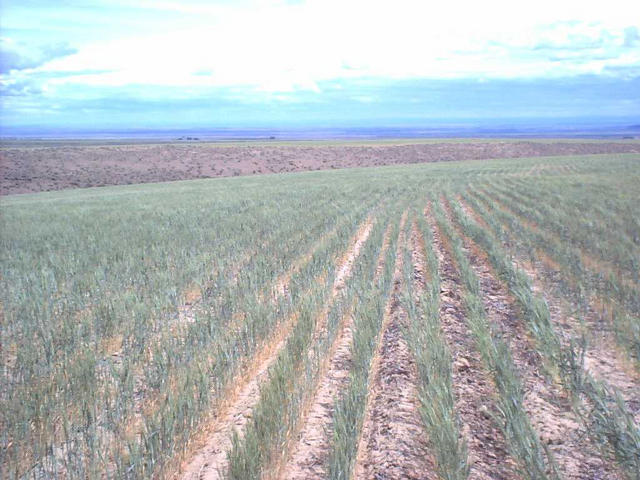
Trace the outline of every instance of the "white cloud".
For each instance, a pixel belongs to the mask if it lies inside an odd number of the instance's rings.
[[[640,6],[624,1],[595,2],[542,0],[528,3],[499,0],[478,2],[366,1],[311,0],[301,4],[289,5],[284,2],[227,3],[212,5],[206,2],[145,2],[143,7],[170,14],[139,34],[135,31],[110,41],[96,40],[79,45],[77,54],[51,61],[36,70],[43,72],[67,71],[80,73],[87,70],[108,72],[51,79],[51,85],[78,83],[97,86],[120,86],[134,84],[174,86],[180,88],[212,86],[245,86],[260,92],[319,91],[318,83],[329,79],[358,77],[429,78],[559,76],[602,72],[607,67],[640,66],[640,47],[629,46],[630,28],[640,27]],[[180,18],[179,28],[173,27],[172,15]]]

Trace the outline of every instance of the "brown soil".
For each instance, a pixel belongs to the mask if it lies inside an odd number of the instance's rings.
[[[425,244],[424,239],[418,227],[417,220],[412,221],[410,245],[413,270],[413,284],[415,291],[414,300],[418,301],[420,295],[425,289],[427,285],[431,280],[427,266],[426,259],[424,255],[425,249]]]
[[[406,314],[401,308],[399,298],[402,286],[403,247],[405,242],[403,230],[406,219],[406,211],[401,220],[401,232],[398,243],[392,293],[381,331],[381,335],[371,368],[371,388],[368,396],[362,433],[359,445],[354,474],[354,479],[435,479],[434,461],[428,451],[428,442],[419,413],[419,401],[417,395],[417,368],[402,333],[407,321]]]
[[[321,480],[327,478],[326,461],[330,452],[330,441],[332,429],[335,400],[348,384],[349,372],[351,368],[351,347],[353,340],[353,317],[348,313],[343,320],[342,328],[333,345],[327,366],[320,381],[311,406],[307,414],[291,456],[281,476],[282,479],[309,480]],[[386,231],[378,261],[378,265],[383,265],[385,256],[389,245],[388,238],[389,226]]]
[[[267,377],[269,369],[274,363],[296,323],[297,317],[293,316],[278,329],[252,362],[252,365],[242,379],[233,382],[235,389],[230,398],[216,414],[214,424],[210,427],[205,444],[187,463],[182,472],[181,479],[188,480],[202,479],[211,480],[222,478],[228,466],[228,454],[231,450],[233,433],[237,433],[241,436],[260,397],[260,386]],[[369,236],[373,223],[372,219],[368,218],[358,231],[347,252],[339,263],[334,285],[342,285],[351,273],[352,265],[362,246]],[[323,309],[317,321],[318,325],[322,324],[327,310]],[[340,291],[338,288],[334,287],[330,301],[334,300]]]
[[[182,471],[181,478],[185,480],[205,479],[210,480],[222,478],[221,473],[225,471],[228,465],[228,455],[232,447],[232,437],[234,432],[242,433],[251,417],[251,413],[259,398],[261,384],[267,378],[269,369],[274,363],[280,351],[284,346],[288,337],[296,323],[297,317],[293,316],[289,319],[279,328],[254,359],[251,366],[241,379],[237,379],[231,384],[235,387],[229,398],[217,411],[213,425],[206,428],[207,435],[204,447],[189,459]]]
[[[507,343],[521,380],[524,392],[524,406],[529,418],[541,441],[548,446],[564,478],[571,479],[610,479],[619,478],[618,474],[613,466],[603,459],[599,451],[593,446],[576,418],[567,395],[545,377],[541,357],[528,336],[519,312],[505,285],[498,280],[490,265],[485,253],[470,239],[462,235],[464,248],[472,267],[480,282],[480,291],[488,321],[499,333],[503,341]],[[447,207],[447,216],[452,215]]]
[[[344,289],[346,280],[350,277],[354,262],[358,257],[363,246],[368,239],[373,227],[373,221],[370,217],[357,233],[351,247],[343,259],[341,260],[340,265],[336,271],[332,295],[335,296]]]
[[[504,438],[500,430],[490,416],[497,413],[494,405],[497,394],[490,375],[485,369],[468,328],[462,304],[460,280],[449,249],[444,243],[432,217],[429,212],[424,211],[433,234],[434,250],[438,259],[439,271],[441,282],[440,305],[440,318],[443,332],[454,361],[453,376],[453,385],[456,401],[455,406],[461,422],[462,432],[466,440],[469,453],[470,479],[512,479],[517,478],[514,461],[509,457]]]
[[[387,252],[390,244],[391,236],[392,226],[393,225],[389,224],[386,229],[383,238],[383,243],[381,251],[381,255],[378,260],[373,280],[373,283],[377,283],[381,276],[385,267],[385,257],[383,254]]]
[[[549,284],[545,278],[549,274],[540,273],[546,268],[541,262],[531,263],[520,263],[520,268],[527,273],[532,282],[533,290],[538,296],[543,296],[548,305],[552,322],[566,346],[570,339],[578,337],[583,330],[588,337],[587,347],[584,358],[584,369],[596,379],[600,380],[616,389],[622,395],[629,410],[634,416],[636,424],[640,426],[640,376],[628,358],[615,343],[608,321],[603,319],[600,313],[592,308],[582,318],[584,328],[576,317],[570,313],[574,310],[569,302],[552,293],[556,288]]]
[[[338,266],[336,270],[331,294],[315,323],[313,338],[317,340],[327,335],[326,328],[330,309],[333,305],[335,301],[342,292],[346,285],[346,281],[350,278],[354,263],[360,253],[361,249],[368,239],[374,224],[375,220],[370,217],[368,217],[358,230],[353,238],[349,241],[349,248],[345,254],[336,262]],[[309,350],[309,356],[313,352]]]
[[[306,417],[305,422],[300,432],[291,458],[285,467],[280,478],[285,479],[322,479],[327,478],[325,468],[330,446],[330,430],[332,426],[334,401],[347,384],[350,369],[351,355],[350,347],[353,340],[353,319],[350,311],[343,320],[342,328],[330,353],[330,360],[322,378]]]
[[[628,143],[528,142],[475,141],[459,143],[452,142],[394,145],[295,145],[275,146],[253,145],[223,146],[206,144],[95,145],[3,146],[0,150],[0,194],[4,195],[54,190],[112,185],[146,183],[203,178],[357,167],[481,159],[616,153],[640,153],[640,143]]]
[[[615,338],[611,333],[611,324],[592,303],[589,307],[589,311],[582,318],[583,325],[571,312],[576,310],[568,300],[555,293],[563,290],[555,283],[560,274],[551,263],[540,260],[533,262],[520,258],[517,267],[521,269],[529,276],[535,294],[544,298],[548,305],[553,324],[565,345],[573,338],[579,338],[583,333],[588,337],[587,349],[585,353],[585,369],[595,378],[615,387],[622,395],[629,409],[634,415],[636,423],[640,423],[640,375],[622,351],[615,343]],[[462,202],[461,207],[470,218],[478,221],[479,215],[469,206]],[[509,231],[507,225],[502,226]]]

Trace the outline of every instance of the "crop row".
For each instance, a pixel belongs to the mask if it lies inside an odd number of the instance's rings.
[[[640,450],[637,383],[640,348],[638,261],[638,157],[622,155],[404,166],[116,188],[9,198],[2,206],[0,245],[2,320],[0,334],[0,475],[4,478],[149,478],[175,475],[183,462],[216,478],[303,478],[295,459],[321,388],[334,369],[338,346],[345,352],[332,403],[323,401],[322,433],[312,478],[358,478],[370,474],[392,476],[418,468],[428,469],[427,478],[462,479],[474,474],[553,478],[567,475],[567,452],[550,444],[529,394],[540,387],[539,404],[574,421],[570,448],[595,448],[604,473],[618,470],[633,478]],[[403,382],[395,417],[383,411],[396,381]],[[635,364],[604,350],[609,336],[615,338]],[[407,450],[388,452],[395,439],[379,440],[386,427],[405,436],[394,444]],[[492,439],[494,460],[483,458],[477,435]],[[613,379],[601,378],[596,361],[605,355]],[[396,359],[403,359],[398,372],[387,371]]]

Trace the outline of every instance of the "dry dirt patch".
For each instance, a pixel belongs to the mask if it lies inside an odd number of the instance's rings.
[[[220,177],[356,167],[423,163],[460,160],[616,153],[640,153],[640,143],[580,142],[483,141],[459,143],[450,142],[394,145],[292,145],[276,146],[254,145],[222,146],[211,144],[87,145],[63,145],[14,147],[6,145],[0,149],[0,194],[4,195],[64,189]]]

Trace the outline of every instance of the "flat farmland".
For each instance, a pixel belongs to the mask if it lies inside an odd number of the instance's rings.
[[[4,196],[1,201],[0,478],[345,479],[635,479],[640,469],[640,156],[637,143],[609,144],[607,154],[569,155],[603,143],[557,142],[564,156],[549,156],[548,145],[535,142],[469,143],[461,162],[440,153],[438,163],[424,160],[435,144],[360,147],[357,159],[347,146],[259,147],[275,157],[277,148],[325,148],[335,165],[372,167],[115,186]],[[26,181],[2,185],[6,193],[48,189],[50,184]],[[251,165],[251,147],[214,147],[224,149]],[[508,159],[476,161],[496,154],[483,148],[509,148]],[[4,147],[3,162],[14,162],[23,147]],[[292,150],[293,170],[310,167]],[[95,149],[156,149],[138,146],[90,146]],[[168,179],[142,176],[133,179],[140,182]]]
[[[566,140],[537,140],[449,139],[445,140],[413,140],[313,142],[245,142],[225,143],[183,142],[146,144],[111,141],[5,141],[0,149],[0,195],[76,188],[207,178],[360,167],[501,158],[616,153],[640,153],[640,143],[632,140],[612,141]]]

